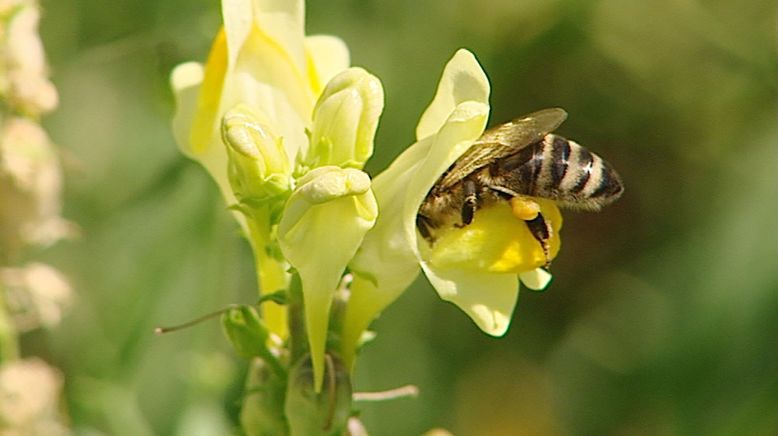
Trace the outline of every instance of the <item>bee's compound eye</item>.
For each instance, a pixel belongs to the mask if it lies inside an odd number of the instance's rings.
[[[526,197],[517,196],[511,199],[510,203],[513,215],[517,218],[524,221],[530,221],[535,219],[539,214],[541,209],[538,203]]]

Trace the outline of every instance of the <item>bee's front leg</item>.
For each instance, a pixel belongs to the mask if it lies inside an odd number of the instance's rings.
[[[477,194],[477,186],[474,180],[465,180],[463,182],[464,200],[461,211],[461,216],[462,224],[457,227],[463,227],[472,223],[477,206],[478,199]]]
[[[416,225],[418,230],[422,237],[428,241],[433,242],[434,240],[430,227],[429,219],[421,214],[417,214],[416,221]]]

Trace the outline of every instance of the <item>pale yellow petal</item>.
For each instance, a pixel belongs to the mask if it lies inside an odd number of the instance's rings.
[[[327,35],[313,35],[305,38],[304,42],[307,59],[307,66],[308,78],[312,89],[317,97],[321,92],[329,81],[337,74],[346,69],[350,66],[350,56],[349,51],[345,43],[338,37]]]
[[[197,102],[197,107],[190,135],[190,151],[192,155],[198,155],[206,153],[213,144],[214,137],[219,140],[218,127],[220,120],[222,92],[227,72],[227,47],[225,33],[222,28],[215,38],[205,66],[203,78]],[[225,156],[226,161],[226,151],[220,150]]]
[[[226,65],[226,45],[223,32],[220,31],[214,41],[206,67],[193,62],[183,64],[177,67],[171,75],[171,83],[176,99],[176,112],[173,119],[173,130],[175,138],[182,152],[202,165],[216,182],[227,204],[231,205],[236,203],[227,174],[228,159],[218,128],[218,111]],[[234,215],[243,229],[247,230],[245,218],[237,211]]]
[[[353,280],[349,288],[350,294],[341,332],[341,356],[347,368],[352,369],[356,358],[357,346],[363,333],[382,310],[390,304],[410,283],[400,283],[398,287],[391,284],[384,284],[379,288],[376,283],[354,272]],[[408,275],[413,280],[418,273],[419,269],[418,265],[413,265]]]
[[[519,290],[518,277],[514,274],[499,274],[451,269],[447,270],[439,269],[425,263],[421,263],[428,279],[442,299],[454,303],[468,315],[478,326],[481,330],[490,335],[498,337],[504,335],[510,325],[511,317],[517,301]]]
[[[277,44],[284,48],[295,67],[303,76],[306,66],[304,43],[304,18],[305,13],[303,0],[252,0],[254,7],[254,23]]]
[[[237,62],[238,55],[250,33],[254,24],[252,0],[230,0],[221,2],[221,6],[227,49],[227,59],[228,69],[231,70]]]
[[[552,276],[549,272],[542,268],[537,268],[531,271],[520,273],[519,276],[522,283],[528,288],[532,290],[544,290],[551,280]]]
[[[281,45],[261,28],[254,25],[250,34],[244,43],[238,56],[234,70],[235,74],[249,75],[254,81],[269,85],[277,90],[276,98],[285,98],[290,106],[294,108],[300,118],[309,121],[315,100],[314,94],[308,82],[304,64],[300,66],[292,59],[288,47]]]
[[[490,89],[488,79],[472,53],[465,49],[459,49],[445,67],[435,96],[430,104],[421,117],[416,130],[417,140],[436,133],[443,125],[456,106],[465,101],[473,101],[488,105]]]
[[[204,73],[202,64],[191,62],[177,66],[171,75],[171,83],[176,99],[176,110],[173,120],[173,130],[174,136],[183,153],[203,165],[216,182],[228,204],[235,204],[235,199],[227,175],[227,156],[217,132],[208,132],[209,136],[208,140],[201,143],[201,147],[195,147],[192,140],[194,124],[198,118],[198,115],[203,116],[202,111],[198,112],[198,102],[203,98],[202,93]],[[243,225],[243,218],[236,214],[239,221]]]
[[[376,316],[405,290],[417,276],[420,270],[416,256],[403,230],[403,216],[401,212],[407,191],[407,186],[432,145],[432,139],[428,138],[411,146],[398,156],[389,167],[375,178],[372,184],[380,212],[374,228],[367,233],[363,241],[349,267],[354,275],[354,280],[350,288],[351,294],[344,318],[341,342],[343,359],[348,368],[353,366],[357,344],[362,334]]]
[[[279,135],[284,138],[284,145],[290,159],[295,159],[298,152],[306,147],[304,130],[309,124],[315,96],[307,78],[307,68],[303,44],[304,38],[303,1],[251,0],[238,0],[223,3],[223,12],[225,24],[226,46],[224,58],[227,65],[223,89],[220,95],[219,114],[239,103],[245,103],[266,112]]]
[[[175,99],[175,112],[173,118],[173,134],[181,150],[187,155],[192,156],[190,139],[192,127],[196,112],[199,93],[204,74],[203,66],[199,63],[195,62],[189,62],[177,66],[171,74],[171,85]]]
[[[240,103],[244,103],[264,111],[281,137],[289,159],[294,159],[300,149],[304,149],[306,140],[304,130],[310,121],[310,115],[315,100],[307,80],[303,43],[303,7],[301,1],[236,0],[223,2],[224,27],[216,36],[208,59],[192,125],[189,150],[191,155],[208,154],[212,156],[221,152],[209,149],[213,147],[221,148],[218,132],[221,114]],[[220,181],[226,177],[214,177]]]

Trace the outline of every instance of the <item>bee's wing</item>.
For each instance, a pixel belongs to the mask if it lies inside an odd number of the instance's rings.
[[[561,108],[550,108],[541,110],[487,130],[454,164],[437,186],[442,189],[452,186],[470,174],[496,160],[511,154],[522,148],[541,140],[546,135],[554,131],[566,119],[567,113]]]

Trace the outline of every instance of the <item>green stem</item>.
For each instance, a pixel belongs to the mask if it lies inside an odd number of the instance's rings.
[[[4,299],[5,291],[0,286],[0,364],[9,361],[15,360],[19,358],[19,347],[17,333],[12,320],[7,310]]]
[[[271,245],[268,240],[270,234],[269,211],[265,208],[258,209],[242,210],[245,216],[248,232],[248,238],[254,254],[259,297],[276,292],[282,292],[289,287],[289,275],[286,271],[288,266],[269,252]],[[286,331],[288,323],[286,316],[286,310],[281,303],[272,301],[262,306],[262,317],[270,331],[281,337],[286,337]]]
[[[290,361],[292,365],[305,355],[308,348],[307,337],[305,328],[304,307],[301,279],[296,270],[292,275],[289,287],[287,305],[288,311],[289,333],[289,339]]]

